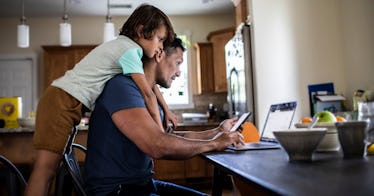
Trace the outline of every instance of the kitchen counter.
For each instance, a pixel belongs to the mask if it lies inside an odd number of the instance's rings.
[[[223,152],[214,152],[201,155],[207,162],[212,163],[215,167],[214,190],[212,195],[220,195],[221,189],[220,183],[222,183],[223,178],[222,174],[227,173],[232,175],[253,188],[252,192],[259,191],[257,195],[281,195],[296,196],[301,195],[305,196],[324,195],[374,195],[374,175],[373,171],[374,167],[374,156],[365,156],[361,158],[351,159],[344,159],[342,152],[317,152],[313,154],[313,161],[299,161],[289,162],[286,152],[282,149],[269,150],[235,151],[227,150]]]
[[[0,128],[0,134],[3,133],[33,133],[34,131],[34,129],[33,128],[23,127],[19,127],[17,128]],[[88,130],[88,126],[78,126],[78,130]]]
[[[0,133],[7,133],[22,132],[33,132],[35,131],[31,128],[27,128],[19,127],[17,128],[0,128]]]
[[[19,128],[7,129],[1,128],[0,133],[0,154],[6,157],[10,160],[17,165],[21,164],[22,165],[30,165],[34,162],[36,154],[36,150],[33,146],[33,142],[32,140],[34,132],[33,129],[23,128]],[[86,146],[87,134],[87,130],[80,130],[75,138],[75,142]],[[83,162],[84,158],[84,155],[77,152],[78,160]]]
[[[36,151],[33,146],[32,139],[34,131],[31,129],[18,128],[14,129],[0,129],[0,153],[17,165],[32,165],[35,160]],[[154,160],[155,167],[154,169],[156,178],[162,180],[178,180],[190,178],[210,178],[213,174],[213,167],[199,157],[194,157],[187,160]],[[217,127],[220,123],[208,122],[210,123],[198,124],[187,124],[179,123],[177,129],[179,131],[199,131],[211,129]],[[88,126],[80,127],[80,128],[74,142],[86,146]],[[79,162],[83,162],[85,155],[79,151],[77,151],[77,157]]]
[[[33,146],[32,141],[34,130],[29,128],[0,128],[0,154],[6,157],[16,164],[33,164],[35,157],[35,153],[36,151]],[[182,123],[179,123],[177,129],[177,130],[184,131],[188,130],[193,131],[198,131],[210,129],[216,127],[220,123],[191,124],[186,125]],[[86,146],[87,136],[88,130],[88,126],[79,126],[79,131],[75,139],[75,142]],[[78,160],[83,161],[85,156],[82,155],[78,155]]]

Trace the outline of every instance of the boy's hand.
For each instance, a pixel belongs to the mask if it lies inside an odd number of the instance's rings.
[[[169,122],[173,123],[172,124],[173,129],[176,129],[177,127],[178,117],[173,113],[169,110],[170,111],[165,112],[164,121],[164,125],[165,127],[169,127]]]

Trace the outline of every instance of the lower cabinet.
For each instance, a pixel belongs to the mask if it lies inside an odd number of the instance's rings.
[[[205,178],[209,177],[209,178],[213,176],[213,166],[198,156],[193,157],[193,158],[185,160],[154,160],[154,165],[155,179],[162,180],[181,180],[191,178]],[[204,126],[182,126],[178,127],[179,131],[185,130],[196,131],[200,131],[210,129],[216,127],[216,125],[208,125]]]

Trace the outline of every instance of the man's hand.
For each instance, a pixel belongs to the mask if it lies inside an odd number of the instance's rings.
[[[222,134],[214,140],[217,144],[216,150],[219,151],[221,151],[225,149],[229,146],[231,145],[236,146],[240,146],[245,144],[243,135],[239,132],[237,131],[233,132],[225,131],[227,132],[222,132]]]
[[[234,117],[233,118],[224,120],[219,126],[220,132],[229,132],[229,131],[238,119],[238,117],[236,116]]]

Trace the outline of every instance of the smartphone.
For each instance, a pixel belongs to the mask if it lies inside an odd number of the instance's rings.
[[[245,113],[241,115],[241,116],[236,122],[230,130],[230,132],[237,131],[242,124],[246,121],[251,114],[251,112],[247,112],[249,113]]]

